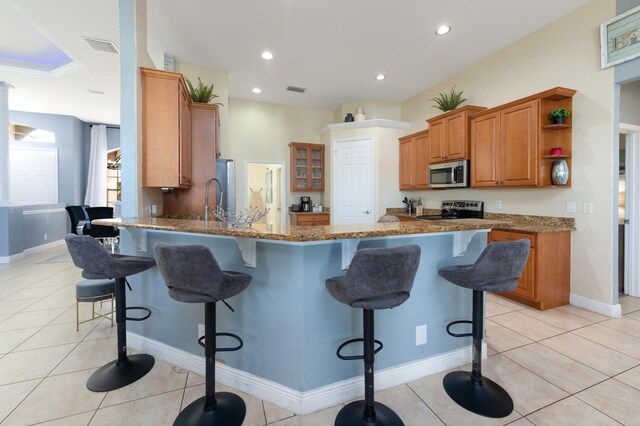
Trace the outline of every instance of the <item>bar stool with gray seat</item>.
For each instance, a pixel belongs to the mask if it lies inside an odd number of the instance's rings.
[[[487,246],[473,265],[459,265],[446,267],[439,270],[440,275],[454,284],[473,290],[472,321],[465,320],[453,321],[447,325],[447,333],[454,337],[473,337],[472,372],[459,371],[448,373],[443,380],[443,385],[447,393],[457,404],[474,413],[493,418],[507,417],[513,410],[514,405],[510,396],[499,384],[481,375],[481,346],[484,333],[483,291],[507,292],[515,289],[529,255],[530,243],[527,238],[512,242],[495,242]],[[472,324],[472,333],[454,333],[449,330],[452,326],[463,323]]]
[[[381,425],[400,425],[404,424],[398,415],[389,407],[374,401],[374,377],[373,368],[376,354],[383,348],[383,344],[374,338],[374,310],[395,308],[408,300],[418,268],[421,249],[416,244],[390,248],[370,248],[358,250],[352,260],[345,276],[326,279],[326,286],[330,294],[338,301],[354,308],[363,309],[363,330],[364,338],[351,339],[340,345],[337,351],[338,358],[345,360],[364,359],[365,400],[355,401],[342,408],[335,419],[335,426],[345,426],[370,424]],[[341,349],[354,342],[363,342],[364,355],[346,356],[341,354]],[[379,346],[374,349],[374,342]]]
[[[222,270],[211,252],[207,247],[196,245],[171,245],[159,243],[155,246],[155,255],[158,266],[168,288],[170,297],[180,302],[205,304],[205,335],[198,339],[198,343],[205,348],[205,396],[193,402],[182,411],[175,420],[174,425],[213,425],[238,426],[242,424],[246,413],[246,405],[238,395],[227,392],[215,392],[215,352],[238,351],[243,345],[242,339],[233,333],[216,333],[216,302],[222,301],[232,310],[225,300],[238,294],[248,287],[252,277],[243,273]],[[219,348],[216,344],[216,336],[232,337],[238,341],[238,346],[227,348]]]
[[[127,355],[126,330],[126,320],[140,321],[147,319],[152,312],[147,308],[141,307],[127,307],[125,289],[126,277],[139,273],[154,267],[156,263],[154,259],[140,256],[131,256],[108,253],[100,243],[92,237],[67,234],[65,240],[75,266],[83,270],[82,274],[84,278],[106,280],[115,279],[116,317],[117,331],[117,344],[118,358],[100,368],[91,375],[87,382],[87,388],[93,391],[100,392],[114,390],[135,382],[149,372],[153,366],[155,361],[151,355],[143,354]],[[147,312],[146,316],[135,318],[126,317],[126,310],[139,309]]]

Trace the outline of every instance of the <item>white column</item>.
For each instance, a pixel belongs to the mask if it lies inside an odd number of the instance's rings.
[[[9,120],[8,97],[8,89],[14,87],[4,82],[0,82],[0,202],[4,202],[8,201],[9,195]]]

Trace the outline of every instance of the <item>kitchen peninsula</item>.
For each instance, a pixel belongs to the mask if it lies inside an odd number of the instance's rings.
[[[386,247],[417,243],[422,249],[420,265],[409,300],[399,308],[376,312],[376,337],[384,343],[384,348],[376,357],[376,382],[380,389],[464,364],[470,360],[470,338],[454,339],[446,334],[444,325],[453,320],[470,318],[471,292],[449,284],[436,273],[444,265],[473,263],[487,243],[487,232],[505,222],[474,219],[465,220],[306,227],[271,227],[257,223],[250,228],[234,228],[225,223],[156,218],[102,220],[94,222],[121,227],[121,250],[123,254],[153,255],[153,246],[159,242],[174,244],[201,244],[211,249],[222,268],[248,273],[254,278],[246,291],[228,300],[235,313],[221,306],[218,310],[218,330],[238,334],[245,341],[241,351],[218,353],[217,377],[220,382],[299,413],[307,413],[358,397],[363,393],[361,363],[340,361],[335,355],[336,349],[344,340],[360,336],[362,328],[360,315],[334,300],[325,289],[324,283],[327,278],[343,274],[357,248]],[[153,354],[174,364],[202,374],[204,363],[197,341],[198,324],[204,323],[202,306],[175,302],[169,296],[158,269],[154,268],[130,278],[133,291],[128,297],[130,305],[144,305],[153,311],[148,321],[128,324],[130,345],[133,349]],[[416,327],[427,324],[428,339],[426,344],[416,345]],[[217,343],[223,347],[225,343],[221,337]]]

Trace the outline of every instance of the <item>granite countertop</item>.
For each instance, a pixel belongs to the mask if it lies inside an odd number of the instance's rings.
[[[493,227],[493,229],[515,231],[531,233],[541,233],[571,231],[576,230],[574,218],[545,216],[508,214],[504,213],[494,213],[484,212],[484,220],[501,221],[500,225]],[[387,214],[408,217],[416,217],[416,214],[409,215],[404,208],[387,208]],[[436,215],[441,214],[441,210],[437,209],[425,209],[422,214],[429,215]]]
[[[495,228],[506,223],[501,221],[474,219],[423,221],[358,225],[296,226],[274,226],[270,227],[264,224],[255,224],[248,228],[234,228],[224,222],[177,219],[155,218],[125,218],[121,219],[109,219],[93,220],[94,224],[142,229],[215,235],[295,242],[305,242],[350,239],[449,232]]]

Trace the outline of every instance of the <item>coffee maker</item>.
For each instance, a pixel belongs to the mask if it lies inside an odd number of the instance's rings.
[[[312,210],[311,198],[308,196],[302,196],[301,198],[300,196],[301,211],[304,212],[311,212]]]

